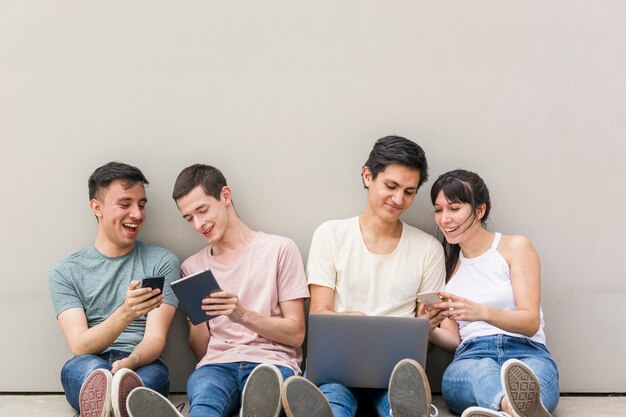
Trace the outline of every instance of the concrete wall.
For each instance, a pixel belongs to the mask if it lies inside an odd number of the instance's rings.
[[[1,246],[0,310],[2,321],[0,391],[60,391],[59,369],[71,355],[52,312],[47,285],[48,269],[62,257],[94,242],[96,225],[88,207],[86,180],[95,167],[114,159],[140,166],[150,181],[148,215],[141,239],[171,248],[182,260],[205,244],[183,221],[169,196],[177,173],[192,162],[205,162],[221,167],[231,184],[239,213],[252,228],[293,237],[306,259],[312,231],[324,220],[359,214],[366,197],[358,173],[375,138],[392,133],[408,136],[424,146],[431,165],[431,178],[459,166],[479,172],[491,188],[493,203],[491,229],[528,235],[541,255],[543,300],[549,345],[560,368],[563,392],[626,392],[625,332],[621,329],[626,309],[626,282],[620,262],[625,257],[624,242],[626,90],[626,3],[619,1],[491,1],[473,2],[371,1],[131,1],[41,1],[0,2],[0,172],[3,194],[0,206]],[[165,354],[174,374],[172,390],[183,391],[192,364],[182,317],[178,316]],[[421,192],[404,220],[435,234],[428,194],[432,179]]]

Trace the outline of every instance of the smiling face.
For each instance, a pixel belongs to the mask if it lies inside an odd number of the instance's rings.
[[[214,244],[222,239],[229,222],[229,212],[228,208],[232,203],[230,197],[230,190],[227,186],[223,187],[219,200],[207,194],[199,184],[189,192],[176,200],[179,209],[184,219],[199,233],[210,243]]]
[[[372,178],[372,173],[366,165],[362,172],[364,184],[368,190],[368,202],[367,210],[373,212],[376,216],[382,220],[390,223],[394,223],[398,221],[400,217],[412,203],[415,197],[420,179],[420,174],[418,170],[410,168],[406,166],[397,164],[390,164],[385,167],[385,169],[379,172],[375,179]]]
[[[450,244],[458,244],[472,235],[477,229],[481,227],[480,219],[484,213],[485,204],[483,204],[474,211],[471,204],[458,202],[449,201],[443,192],[444,191],[440,191],[434,203],[435,215],[435,222],[443,234],[446,240]]]
[[[139,181],[127,189],[123,180],[112,180],[109,185],[99,191],[97,195],[90,202],[90,207],[98,219],[99,227],[98,235],[95,246],[104,254],[111,257],[120,256],[131,251],[135,243],[145,217],[145,208],[147,200],[143,184]]]

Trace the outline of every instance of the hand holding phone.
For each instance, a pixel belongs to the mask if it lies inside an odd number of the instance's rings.
[[[163,292],[164,280],[164,276],[153,276],[151,277],[147,277],[143,278],[140,288],[144,288],[159,289],[161,294]]]

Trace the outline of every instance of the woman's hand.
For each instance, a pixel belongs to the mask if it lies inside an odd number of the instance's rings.
[[[486,321],[487,319],[488,305],[477,303],[471,300],[450,293],[442,292],[437,293],[445,300],[445,302],[432,305],[432,309],[441,309],[441,315],[442,315],[453,320],[470,321],[468,322],[479,321]]]

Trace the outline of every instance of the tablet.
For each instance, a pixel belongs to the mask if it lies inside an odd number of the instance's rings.
[[[215,317],[206,313],[202,308],[202,300],[207,297],[212,293],[222,291],[210,269],[205,269],[175,281],[171,283],[171,287],[178,299],[189,319],[195,325],[202,323]]]

